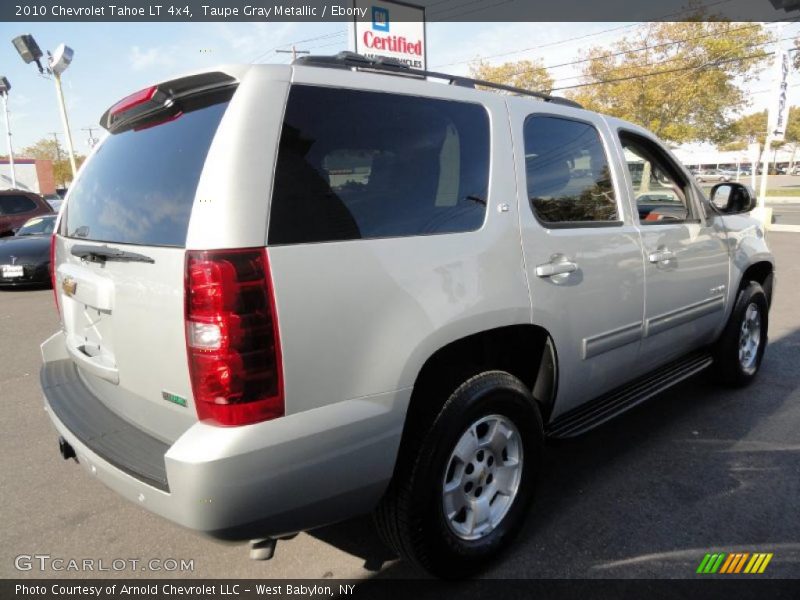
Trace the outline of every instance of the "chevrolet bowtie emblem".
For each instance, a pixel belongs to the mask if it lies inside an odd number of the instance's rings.
[[[76,281],[70,277],[65,277],[62,281],[62,289],[64,293],[68,296],[72,296],[76,293],[77,285],[77,281]]]

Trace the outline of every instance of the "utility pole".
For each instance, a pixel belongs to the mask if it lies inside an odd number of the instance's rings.
[[[49,132],[53,137],[55,143],[56,157],[56,162],[59,163],[61,162],[61,156],[60,145],[58,139],[58,132]],[[62,177],[61,186],[63,187],[65,183]]]
[[[89,127],[81,129],[88,132],[88,138],[87,142],[89,147],[93,148],[99,140],[93,136],[93,131],[98,128]]]
[[[60,146],[58,139],[58,133],[56,132],[50,132],[50,133],[53,137],[53,139],[55,143],[55,147],[57,156],[56,160],[59,162],[61,161],[61,157]]]
[[[276,50],[276,53],[291,53],[292,57],[292,61],[296,60],[298,54],[310,54],[310,51],[306,50],[297,50],[293,43],[291,50]]]

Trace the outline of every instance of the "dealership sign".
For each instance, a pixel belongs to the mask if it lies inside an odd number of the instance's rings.
[[[371,58],[384,57],[396,59],[416,69],[426,69],[425,8],[408,3],[386,0],[354,0],[355,14],[364,14],[363,18],[356,17],[352,25],[354,51]]]

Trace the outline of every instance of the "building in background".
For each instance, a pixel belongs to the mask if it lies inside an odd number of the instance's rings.
[[[56,194],[56,185],[53,167],[53,161],[28,158],[20,158],[15,156],[14,161],[17,189],[35,192],[44,196]],[[0,189],[12,189],[12,182],[10,166],[7,158],[0,158]]]
[[[737,151],[722,151],[711,148],[690,147],[689,145],[672,149],[677,158],[687,167],[691,168],[714,169],[719,168],[736,170],[737,163],[743,169],[752,169],[751,157],[746,149]],[[800,165],[800,149],[796,150],[781,148],[771,148],[769,157],[772,172],[773,167],[783,169],[795,164]],[[759,158],[757,166],[761,167]]]

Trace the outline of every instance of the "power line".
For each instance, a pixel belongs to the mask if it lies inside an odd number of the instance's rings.
[[[439,15],[433,15],[439,21],[445,21],[452,20],[463,17],[470,14],[483,11],[503,5],[508,3],[518,1],[516,0],[502,0],[494,4],[483,7],[479,7],[472,10],[455,14],[452,17],[444,18],[439,17]]]
[[[636,66],[647,67],[656,66],[669,63],[688,60],[685,56],[678,56],[658,61]],[[782,38],[761,44],[757,43],[749,44],[745,45],[744,48],[752,48],[760,46],[770,46],[785,41],[795,39],[793,35],[789,37]],[[553,83],[567,81],[573,79],[578,79],[585,76],[582,73],[577,75],[569,76],[555,79]],[[519,73],[511,74],[516,75],[531,71],[530,69]],[[613,71],[616,65],[608,70]]]
[[[712,61],[704,64],[672,69],[667,69],[645,74],[635,75],[605,80],[552,88],[551,92],[584,87],[595,85],[601,85],[636,79],[642,79],[667,74],[692,70],[696,70],[730,63],[740,61],[751,60],[771,56],[775,52],[764,53],[722,60]]]
[[[451,13],[455,11],[460,11],[463,7],[486,2],[486,0],[470,0],[466,2],[461,2],[458,6],[446,7],[439,11],[435,11],[430,15],[426,14],[426,18],[439,18],[442,14]],[[482,7],[466,12],[459,12],[457,16],[461,16],[475,12],[492,8],[497,5],[495,4]],[[515,0],[507,0],[499,3],[502,4],[512,1],[517,1]]]
[[[509,78],[528,73],[567,66],[571,66],[597,60],[659,48],[667,47],[701,39],[718,36],[722,33],[726,35],[739,31],[761,27],[761,24],[754,24],[730,29],[724,32],[713,32],[694,37],[681,39],[654,45],[620,51],[599,56],[582,59],[554,65],[522,69],[508,74]],[[647,64],[642,66],[652,66],[681,60],[685,60],[685,57],[677,57]],[[578,79],[584,75],[575,75],[561,78],[556,78],[554,82]],[[764,46],[794,38],[794,36],[763,43]],[[780,21],[794,22],[798,21],[798,17],[790,17]],[[760,44],[750,44],[744,47],[752,47]]]
[[[329,33],[309,38],[291,41],[277,45],[259,54],[250,61],[252,63],[256,62],[260,59],[274,52],[279,49],[294,45],[335,37],[341,35],[345,35],[347,31],[345,30],[341,30]]]
[[[759,94],[773,92],[776,90],[769,88],[768,89],[764,89],[755,91],[751,91],[747,93],[750,95],[752,95]],[[800,83],[799,83],[788,86],[789,88],[793,88],[800,87]]]
[[[561,45],[573,41],[577,41],[624,29],[628,29],[639,26],[639,23],[633,23],[614,27],[600,31],[561,40],[554,42],[550,42],[521,49],[460,61],[436,65],[432,68],[438,68],[469,63],[475,60],[480,60],[493,58],[526,52],[532,50]],[[665,20],[671,17],[682,15],[688,10],[696,10],[694,9],[683,9],[683,10],[663,15],[656,20]],[[730,2],[734,0],[717,0],[705,5],[698,6],[697,9],[703,9]]]
[[[648,50],[658,49],[697,40],[718,36],[721,34],[727,35],[739,31],[761,27],[760,23],[736,28],[721,32],[713,32],[698,36],[647,46],[625,50],[618,51],[613,53],[552,65],[548,65],[541,68],[546,69],[552,69],[575,65],[602,59],[641,52]]]

